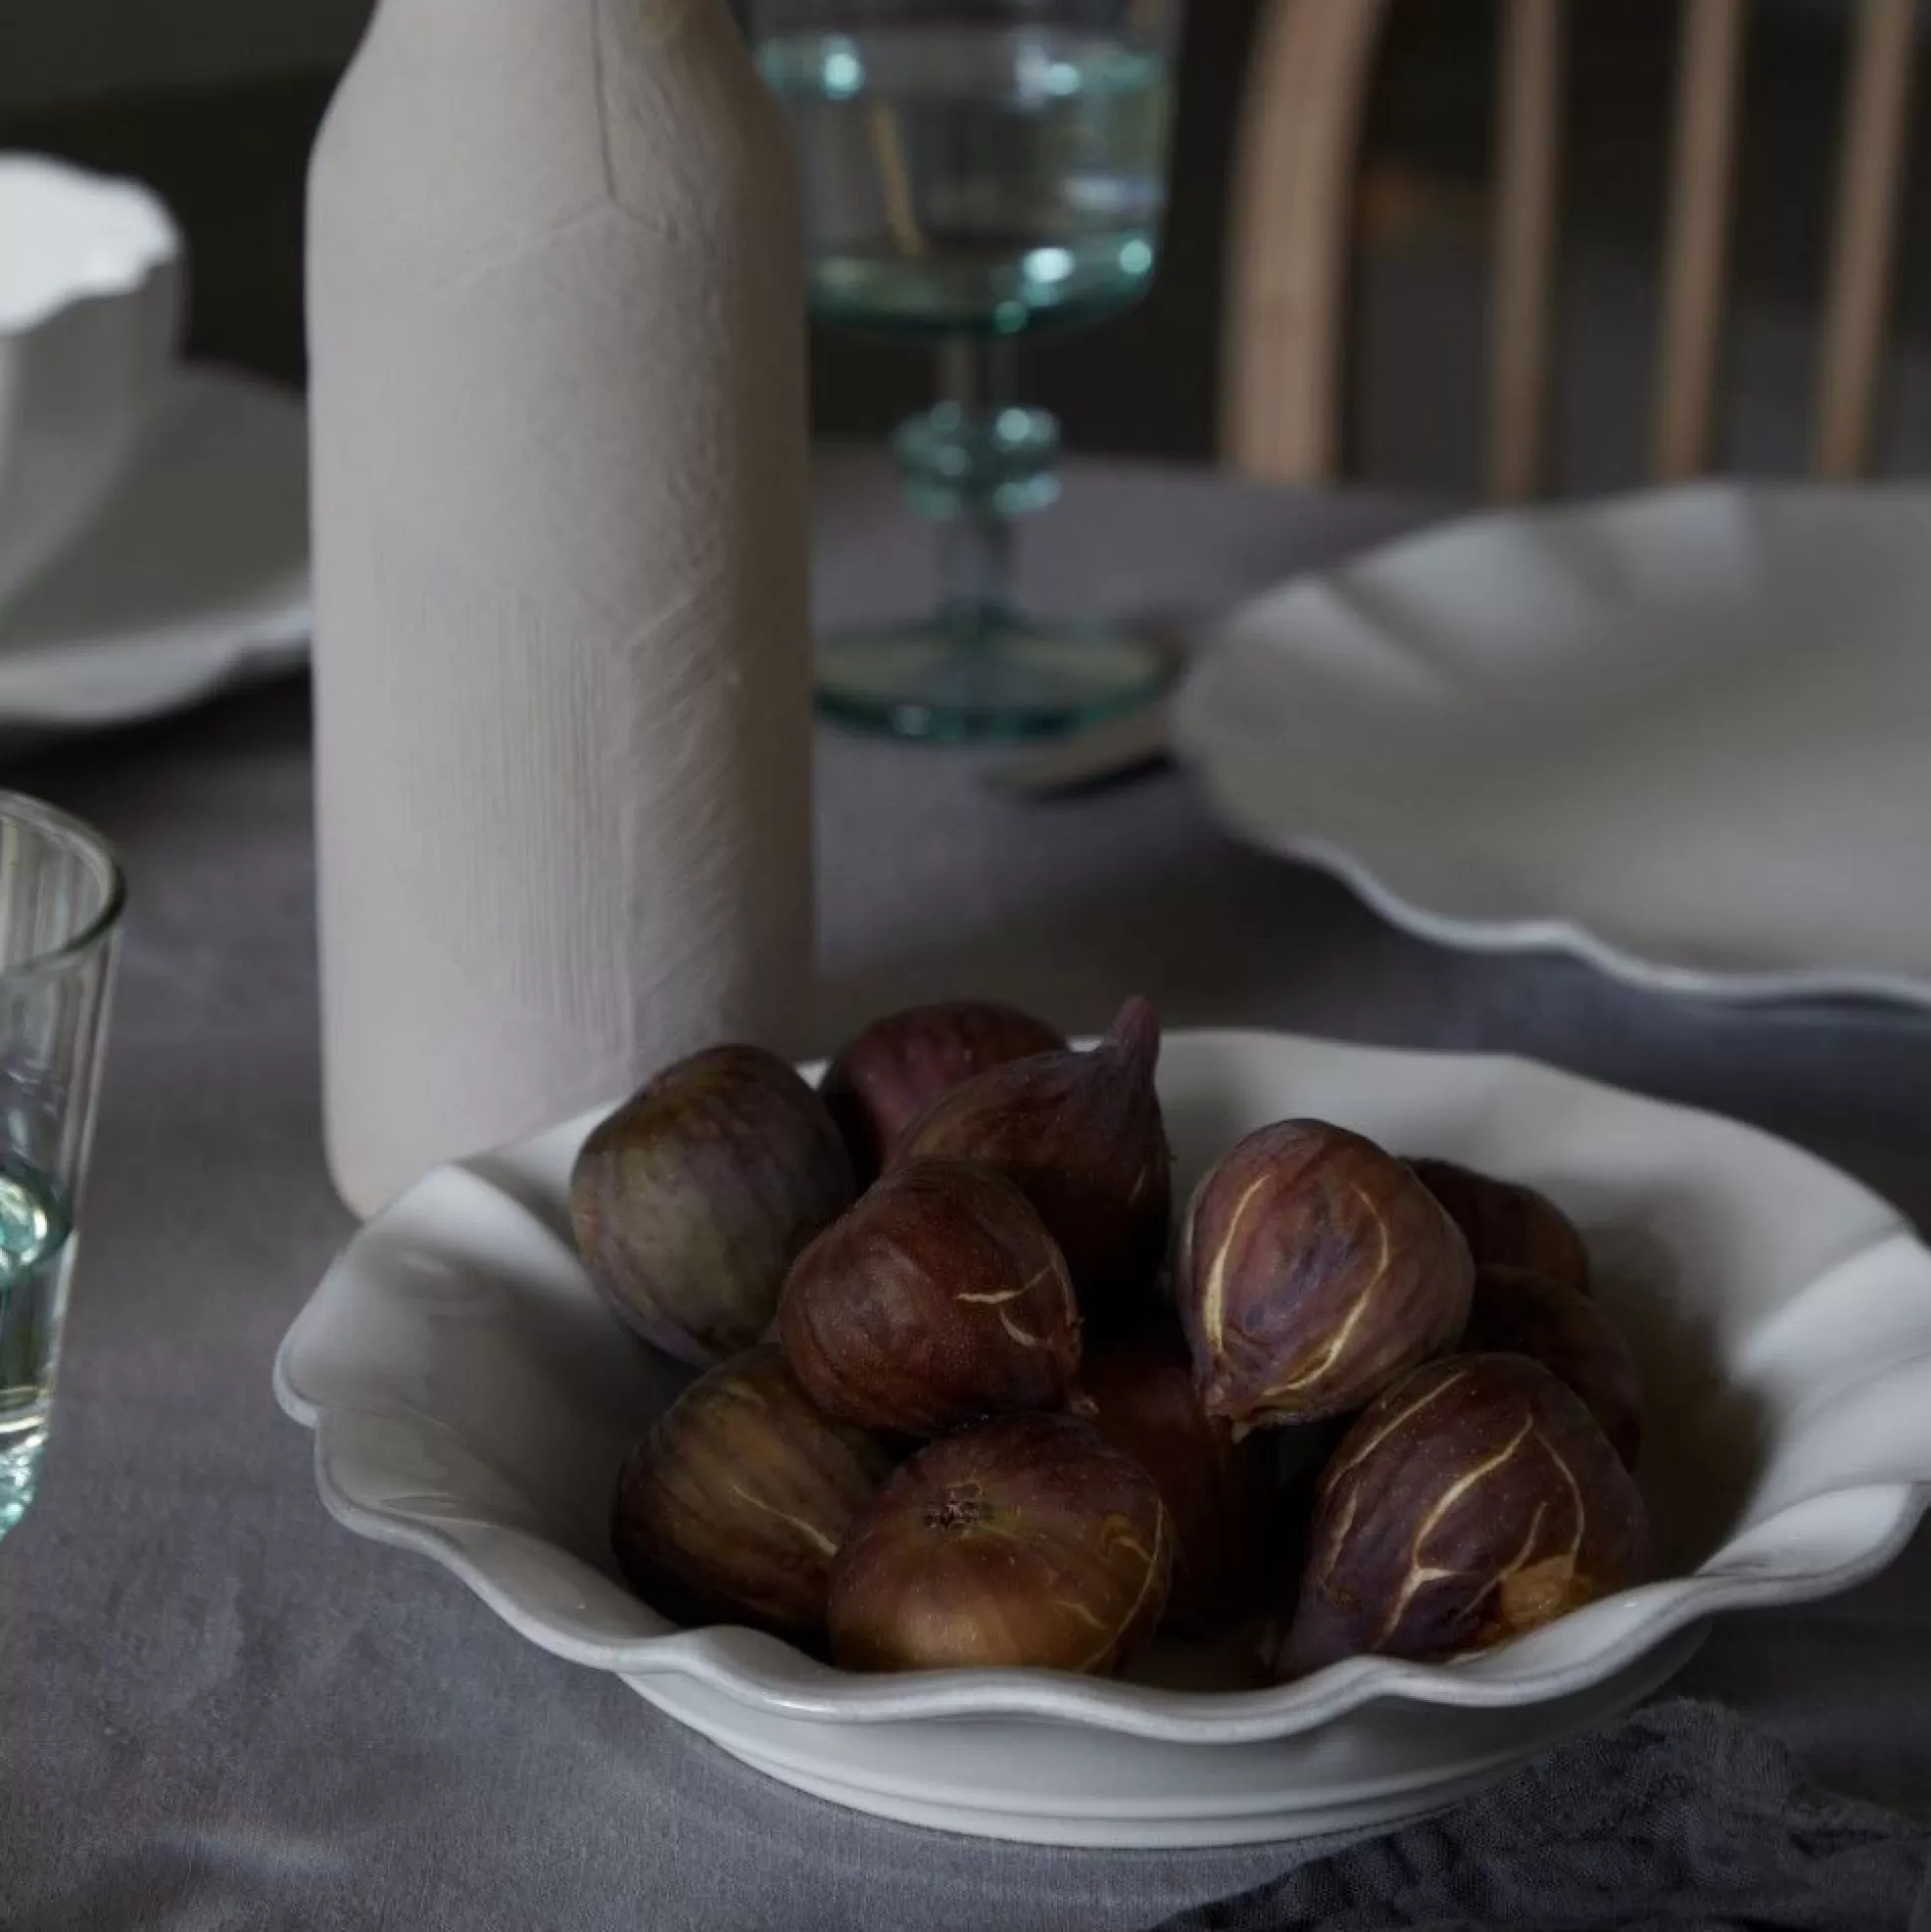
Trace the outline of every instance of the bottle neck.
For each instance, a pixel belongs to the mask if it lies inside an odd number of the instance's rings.
[[[418,57],[432,49],[439,69],[453,62],[463,67],[536,64],[536,80],[552,63],[590,56],[599,45],[637,59],[668,51],[726,46],[745,58],[745,43],[728,0],[379,0],[363,45],[365,54],[386,58],[405,51]]]
[[[726,33],[742,44],[743,38],[729,0],[489,0],[486,6],[475,0],[377,0],[371,34],[385,32],[393,25],[426,23],[434,30],[458,33],[466,40],[487,45],[496,37],[535,29],[565,36],[580,22],[601,20],[606,32],[617,32],[632,46],[672,43],[688,35]]]
[[[787,165],[771,152],[775,118],[725,0],[380,0],[375,20],[330,113],[321,169],[329,200],[341,175],[356,206],[433,203],[439,212],[432,236],[460,262],[469,249],[471,224],[490,232],[567,221],[607,195],[644,214],[669,204],[688,211],[727,177],[745,179],[742,157],[755,153],[754,174]]]

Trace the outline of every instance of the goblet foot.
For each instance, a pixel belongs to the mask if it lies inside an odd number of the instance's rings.
[[[1060,734],[1147,703],[1172,674],[1172,655],[1156,638],[1088,622],[1038,623],[1006,615],[963,627],[935,617],[862,630],[831,633],[819,646],[817,686],[820,711],[844,723],[909,739],[955,743],[1015,741]]]

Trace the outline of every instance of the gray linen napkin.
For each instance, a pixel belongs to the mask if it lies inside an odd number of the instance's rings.
[[[1783,1746],[1715,1704],[1680,1700],[1651,1707],[1616,1729],[1550,1754],[1492,1791],[1435,1820],[1331,1854],[1244,1895],[1168,1919],[1160,1932],[1484,1932],[1491,1927],[1553,1932],[1931,1932],[1931,1824],[1808,1787]]]

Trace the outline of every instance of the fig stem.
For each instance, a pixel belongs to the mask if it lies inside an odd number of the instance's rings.
[[[1105,1035],[1107,1045],[1133,1062],[1151,1065],[1158,1059],[1161,1037],[1161,1025],[1157,1009],[1151,999],[1143,995],[1134,995],[1123,1004]]]

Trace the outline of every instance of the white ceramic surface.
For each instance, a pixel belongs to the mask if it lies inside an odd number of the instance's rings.
[[[73,543],[124,475],[176,350],[182,313],[183,273],[180,237],[164,206],[144,188],[32,154],[0,153],[0,605],[5,603]]]
[[[1546,1186],[1589,1231],[1607,1303],[1624,1324],[1646,1370],[1651,1409],[1644,1476],[1669,1574],[1486,1656],[1447,1667],[1354,1659],[1294,1687],[1219,1692],[1017,1671],[852,1677],[769,1637],[731,1628],[678,1632],[614,1580],[604,1533],[609,1484],[622,1451],[683,1382],[679,1370],[623,1338],[582,1275],[566,1233],[565,1179],[586,1118],[514,1150],[439,1171],[358,1233],[290,1332],[277,1359],[276,1392],[288,1412],[316,1429],[318,1482],[328,1510],[360,1533],[425,1553],[454,1572],[521,1632],[561,1656],[620,1673],[651,1701],[772,1775],[841,1802],[924,1825],[1075,1844],[1202,1843],[1291,1836],[1411,1816],[1443,1804],[1517,1758],[1628,1705],[1674,1669],[1712,1614],[1836,1591],[1878,1569],[1910,1536],[1931,1485],[1931,1254],[1877,1197],[1800,1151],[1731,1122],[1642,1100],[1526,1062],[1379,1050],[1256,1033],[1215,1032],[1170,1038],[1160,1079],[1181,1186],[1245,1131],[1290,1113],[1349,1122],[1402,1151],[1445,1154]],[[1210,1660],[1173,1650],[1150,1666],[1167,1683],[1212,1681]]]
[[[1931,1003],[1931,493],[1918,489],[1750,488],[1712,483],[1594,505],[1479,517],[1298,581],[1232,618],[1193,672],[1175,709],[1175,745],[1231,827],[1258,845],[1335,870],[1390,919],[1446,944],[1489,949],[1564,948],[1640,983],[1721,996],[1878,995]]]
[[[447,1159],[524,1136],[588,1104],[626,1069],[637,1074],[722,1036],[784,1044],[802,1036],[815,966],[806,389],[796,154],[726,0],[380,0],[313,153],[307,231],[317,606],[315,708],[324,1155],[338,1192],[364,1214]]]
[[[307,657],[310,625],[306,420],[300,398],[252,377],[195,364],[171,375],[127,476],[86,530],[76,547],[0,613],[0,727],[65,728],[126,723],[179,709],[238,681],[298,667]]]

